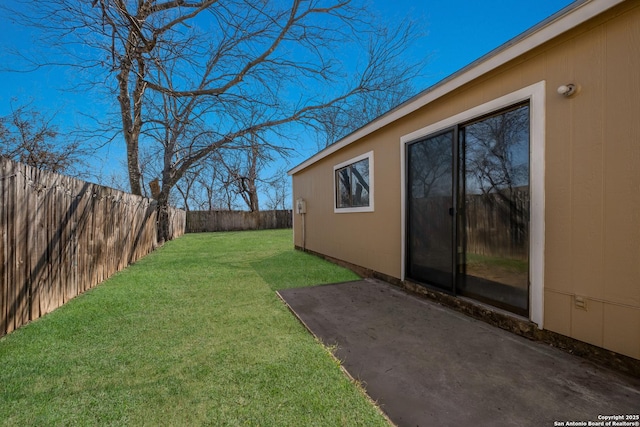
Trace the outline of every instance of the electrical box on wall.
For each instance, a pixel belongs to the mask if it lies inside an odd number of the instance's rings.
[[[299,198],[297,199],[296,200],[296,213],[299,214],[305,214],[306,212],[306,202],[304,199],[300,198]]]

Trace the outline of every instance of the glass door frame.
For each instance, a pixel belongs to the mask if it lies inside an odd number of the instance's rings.
[[[457,195],[461,206],[460,215],[456,218],[462,239],[458,243],[461,248],[459,256],[459,279],[456,283],[457,293],[522,316],[528,316],[531,303],[530,299],[530,245],[514,246],[514,240],[525,238],[529,243],[531,232],[531,196],[531,107],[529,101],[523,101],[459,124],[458,156],[459,184]],[[511,137],[502,141],[503,152],[501,156],[494,153],[494,148],[490,148],[489,162],[499,160],[502,167],[497,169],[498,173],[493,175],[496,171],[484,171],[486,183],[491,185],[489,191],[481,190],[484,195],[499,194],[505,189],[512,198],[514,189],[526,187],[527,202],[520,214],[513,214],[514,206],[524,207],[508,197],[510,219],[495,230],[498,236],[510,235],[510,239],[505,259],[505,247],[501,246],[499,257],[506,260],[522,260],[521,248],[525,249],[526,275],[514,274],[507,268],[495,267],[487,269],[499,272],[498,278],[491,277],[491,272],[475,276],[468,273],[468,239],[473,232],[469,228],[467,216],[470,211],[467,201],[470,194],[466,191],[468,166],[467,157],[470,148],[474,151],[473,138],[468,139],[468,135],[474,135],[468,129],[480,124],[502,119],[501,130]],[[518,144],[524,144],[520,153],[526,153],[526,162],[518,163],[505,152],[510,152],[512,156],[516,156]],[[521,230],[527,230],[513,236],[513,229],[521,220],[527,225]],[[466,284],[479,281],[485,283],[476,289],[466,288]],[[490,131],[488,140],[497,142],[500,138],[493,139]],[[523,166],[526,173],[518,176],[516,170],[522,171]],[[510,279],[499,277],[506,272]],[[480,146],[485,150],[489,149],[485,143]],[[496,254],[489,250],[490,257]],[[524,285],[524,292],[518,290]],[[520,111],[526,112],[526,115],[519,114]],[[526,122],[519,122],[526,117]],[[517,254],[513,253],[514,248]]]
[[[405,143],[403,156],[405,165],[404,182],[405,240],[404,272],[407,277],[426,287],[455,296],[468,294],[461,287],[460,279],[466,275],[465,253],[459,253],[466,251],[466,232],[461,229],[465,227],[465,219],[461,216],[465,213],[459,207],[466,204],[462,199],[466,198],[465,178],[459,174],[465,170],[462,165],[465,161],[465,140],[462,136],[462,129],[470,125],[491,117],[500,115],[527,106],[529,114],[528,122],[529,130],[528,150],[531,158],[531,105],[530,100],[524,100],[454,124]],[[451,227],[451,287],[446,289],[430,282],[423,277],[412,277],[412,222],[411,218],[413,211],[411,207],[412,201],[412,163],[411,148],[415,145],[448,133],[452,133],[451,150],[451,207],[449,213],[452,218]],[[506,309],[520,315],[528,316],[531,311],[531,297],[529,289],[525,311],[515,306],[511,308],[497,301],[490,302],[483,296],[467,295],[474,299],[485,302],[493,306]],[[531,175],[527,181],[527,186],[531,186]],[[529,270],[527,274],[530,275],[531,266],[528,261]],[[531,233],[531,224],[527,233]],[[529,174],[532,170],[528,167]]]
[[[411,164],[410,147],[414,145],[448,133],[452,133],[452,138],[451,147],[452,151],[451,174],[451,192],[450,196],[452,205],[449,209],[449,214],[452,218],[451,231],[451,251],[450,255],[451,281],[451,288],[447,289],[422,280],[413,279],[427,287],[450,295],[457,296],[456,283],[458,272],[458,222],[457,218],[458,210],[458,193],[457,189],[458,181],[458,160],[457,162],[458,148],[459,126],[455,125],[440,130],[405,144],[404,149],[404,156],[406,165],[404,177],[405,185],[407,189],[404,202],[406,204],[405,215],[405,231],[407,238],[405,242],[405,256],[403,261],[405,265],[405,272],[411,272],[410,260],[412,256],[411,243],[409,236],[411,236],[411,222],[410,217],[411,213],[410,204],[411,190],[410,186],[411,176]]]
[[[406,192],[406,150],[405,145],[439,131],[524,101],[529,101],[530,109],[530,175],[531,197],[530,236],[530,297],[529,319],[540,329],[544,329],[545,295],[545,190],[546,112],[547,84],[545,80],[540,80],[510,92],[504,93],[488,100],[435,121],[423,120],[424,125],[399,136],[398,147],[400,158],[400,225],[399,258],[400,280],[404,282],[407,278],[406,265]],[[435,93],[420,105],[425,105],[450,93],[448,90],[445,94]]]

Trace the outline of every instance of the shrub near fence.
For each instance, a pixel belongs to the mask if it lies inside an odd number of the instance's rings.
[[[268,210],[266,211],[253,212],[241,211],[189,211],[186,215],[186,233],[205,232],[230,231],[270,229],[292,228],[292,210]]]
[[[0,337],[62,305],[72,298],[95,286],[113,274],[152,251],[156,246],[156,204],[152,200],[16,163],[0,157],[0,265]],[[171,234],[176,238],[184,233],[185,212],[173,208],[170,213],[172,219]]]

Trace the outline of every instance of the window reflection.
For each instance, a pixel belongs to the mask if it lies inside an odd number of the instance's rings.
[[[529,249],[529,105],[518,105],[472,122],[457,124],[448,130],[409,144],[407,148],[407,276],[440,289],[469,296],[523,315],[528,315]]]
[[[369,171],[369,159],[365,158],[335,171],[337,188],[336,195],[337,198],[336,203],[337,208],[363,207],[369,206],[370,202]]]
[[[439,196],[451,196],[452,185],[451,181],[452,161],[452,133],[448,132],[411,146],[412,161],[414,166],[411,170],[411,189],[413,198],[425,198]]]
[[[463,216],[464,257],[462,268],[464,275],[463,286],[465,291],[524,310],[528,308],[529,186],[529,106],[523,106],[461,127],[461,154],[463,158],[461,172],[461,201],[464,205]]]
[[[453,205],[453,144],[453,132],[449,131],[409,145],[409,180],[410,196],[408,200],[409,218],[409,230],[408,249],[409,257],[408,270],[409,276],[421,280],[445,290],[453,291],[452,234],[452,217],[449,212]]]
[[[351,202],[353,207],[368,206],[369,204],[369,163],[368,159],[364,159],[355,163],[351,167],[352,184],[351,189]]]
[[[349,207],[350,203],[350,194],[351,180],[351,176],[349,172],[349,167],[345,167],[336,171],[338,189],[337,194],[337,207],[342,208]]]

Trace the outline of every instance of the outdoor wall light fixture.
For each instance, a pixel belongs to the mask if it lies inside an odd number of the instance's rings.
[[[561,96],[569,97],[576,93],[578,88],[575,84],[565,84],[567,85],[562,85],[557,88],[557,90],[558,94],[563,95]]]

